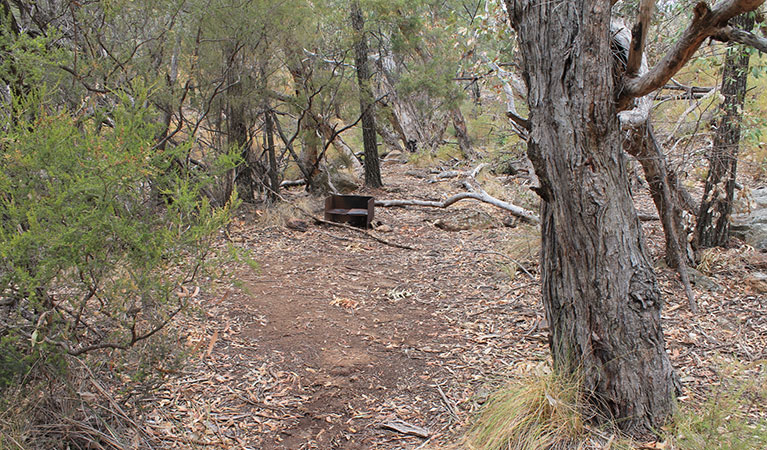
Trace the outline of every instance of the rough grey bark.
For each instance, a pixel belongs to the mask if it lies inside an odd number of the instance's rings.
[[[458,107],[455,107],[450,110],[450,116],[455,132],[459,147],[464,157],[468,159],[474,159],[477,155],[473,148],[472,142],[470,138],[464,116]]]
[[[351,20],[355,35],[354,49],[357,78],[359,89],[359,98],[362,121],[364,155],[365,185],[369,187],[381,187],[383,184],[381,180],[379,157],[377,147],[375,116],[375,100],[370,82],[370,72],[368,64],[368,48],[364,28],[364,19],[358,1],[354,0],[351,5]]]
[[[593,0],[577,0],[562,3],[506,0],[507,9],[518,36],[528,94],[530,133],[528,153],[540,182],[542,233],[542,297],[551,331],[550,345],[555,366],[559,371],[580,372],[585,389],[603,413],[618,420],[619,426],[628,432],[643,434],[659,428],[665,421],[672,408],[673,376],[660,324],[661,296],[643,240],[640,224],[630,195],[615,101],[615,83],[610,42],[610,3]]]
[[[746,92],[750,54],[747,50],[728,43],[722,77],[721,92],[724,98],[720,108],[722,114],[715,133],[713,147],[707,156],[709,167],[695,229],[695,242],[698,249],[726,245],[729,239],[730,223],[737,172],[737,160],[741,131],[742,111]],[[748,32],[754,27],[754,17],[750,14],[744,14],[734,19],[735,24]]]

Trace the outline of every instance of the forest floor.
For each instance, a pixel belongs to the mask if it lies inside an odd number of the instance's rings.
[[[465,200],[446,209],[420,208],[377,208],[375,220],[384,224],[372,233],[389,241],[414,247],[410,250],[384,245],[358,232],[310,222],[306,232],[258,219],[265,211],[246,211],[229,227],[229,243],[245,251],[258,265],[238,264],[228,269],[234,281],[220,281],[195,299],[199,307],[181,323],[180,340],[190,355],[182,371],[166,375],[161,388],[145,406],[150,432],[173,448],[313,449],[413,449],[456,439],[492,390],[511,378],[548,370],[547,328],[541,303],[537,255],[539,239],[534,226],[503,226],[507,213],[482,203]],[[763,287],[748,281],[751,271],[767,271],[767,255],[736,243],[731,249],[711,251],[700,271],[712,276],[694,288],[701,311],[692,315],[675,272],[661,267],[656,271],[666,302],[663,315],[669,353],[686,390],[682,401],[700,401],[711,386],[721,382],[719,368],[722,361],[752,362],[767,358],[767,305]],[[462,190],[455,180],[428,184],[428,170],[390,161],[384,164],[384,188],[367,193],[382,199],[437,199]],[[434,225],[462,215],[480,217],[484,229],[447,231]],[[647,241],[654,259],[662,258],[663,237],[659,222],[645,222]],[[652,205],[643,193],[637,202],[642,212],[653,213]],[[309,207],[321,217],[319,199]],[[305,197],[299,190],[287,195]],[[399,422],[400,432],[390,428]]]

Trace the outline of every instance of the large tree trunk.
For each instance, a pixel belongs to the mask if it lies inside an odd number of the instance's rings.
[[[722,116],[715,133],[713,147],[708,155],[709,167],[697,220],[695,234],[695,242],[698,249],[726,245],[729,239],[729,222],[732,209],[736,177],[743,106],[747,84],[750,54],[747,50],[728,44],[722,76],[722,85],[721,89],[724,99],[721,105]],[[754,24],[754,17],[748,13],[733,19],[740,28],[750,31]]]
[[[370,73],[368,63],[368,48],[364,28],[364,19],[358,1],[354,0],[351,6],[351,20],[355,35],[354,49],[356,70],[359,89],[359,100],[362,119],[365,177],[365,185],[369,187],[379,187],[383,185],[381,180],[379,158],[377,147],[375,116],[375,100],[370,83]]]
[[[423,146],[428,145],[430,138],[419,118],[418,109],[409,98],[399,95],[396,88],[400,70],[402,70],[390,48],[385,43],[382,47],[382,53],[377,60],[378,75],[377,90],[376,94],[380,97],[384,97],[382,103],[385,116],[400,139],[405,149],[411,152],[415,152]]]
[[[660,321],[661,297],[629,190],[615,102],[610,39],[610,2],[579,0],[560,3],[505,0],[513,24],[519,37],[530,112],[530,135],[528,151],[541,183],[542,209],[542,287],[543,301],[551,330],[550,345],[556,370],[581,373],[584,391],[593,395],[595,405],[608,415],[615,418],[624,430],[637,434],[647,433],[663,424],[671,410],[673,386],[672,369],[666,352]]]

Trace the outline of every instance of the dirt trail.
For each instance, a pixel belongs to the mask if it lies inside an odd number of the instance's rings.
[[[449,232],[433,226],[438,219],[448,220],[466,212],[487,214],[499,225],[506,214],[485,204],[466,202],[444,210],[417,208],[376,209],[376,218],[392,229],[381,237],[415,247],[416,251],[389,247],[348,230],[312,225],[305,233],[282,227],[256,228],[250,215],[236,222],[228,232],[234,244],[259,263],[256,269],[243,264],[233,270],[236,285],[220,282],[217,289],[199,299],[201,316],[189,319],[181,339],[197,355],[181,375],[169,379],[149,415],[157,431],[180,448],[322,449],[412,449],[424,444],[425,439],[384,428],[384,424],[397,419],[428,430],[434,442],[450,436],[470,419],[491,388],[507,377],[528,373],[547,363],[546,326],[540,305],[536,255],[519,251],[528,240],[531,251],[537,246],[535,229],[525,226]],[[709,351],[677,338],[702,325],[712,337],[718,335],[711,297],[701,296],[702,307],[712,311],[693,320],[684,308],[685,301],[671,271],[661,271],[660,280],[668,301],[666,328],[671,353],[689,384],[704,383],[710,375],[705,366],[694,362]],[[448,183],[428,184],[407,166],[389,166],[384,189],[372,193],[378,197],[433,199],[461,189]],[[506,258],[495,253],[514,248],[519,262],[537,278],[531,279]],[[651,245],[657,254],[663,239],[659,229],[650,228]],[[764,337],[756,326],[750,336]],[[728,291],[729,299],[744,294]],[[765,318],[754,316],[762,327]],[[750,331],[741,328],[744,339]]]
[[[243,264],[234,270],[237,288],[222,282],[216,292],[200,299],[205,320],[189,323],[185,334],[186,344],[203,356],[168,388],[168,395],[180,389],[185,395],[173,397],[172,417],[155,410],[157,424],[173,422],[172,432],[191,442],[261,449],[324,449],[415,448],[425,439],[381,427],[396,419],[427,429],[436,439],[449,433],[477,407],[476,389],[510,372],[540,364],[545,358],[542,312],[536,301],[537,282],[520,273],[511,282],[509,261],[485,252],[527,233],[535,240],[534,228],[506,228],[499,224],[505,213],[475,202],[466,202],[441,211],[418,208],[377,209],[375,218],[392,229],[378,234],[386,239],[413,246],[416,250],[395,249],[348,230],[312,225],[306,233],[282,227],[258,228],[246,216],[228,231],[235,244],[259,264],[257,269]],[[439,198],[441,191],[456,190],[448,182],[434,187],[417,178],[403,174],[405,167],[389,168],[386,188],[372,194],[382,198]],[[498,228],[450,232],[434,227],[434,221],[476,211],[497,218]],[[524,263],[535,273],[534,251]]]

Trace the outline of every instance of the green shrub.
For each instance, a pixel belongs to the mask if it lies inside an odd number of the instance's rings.
[[[183,286],[195,281],[211,252],[215,232],[228,222],[234,197],[225,208],[214,209],[200,191],[208,181],[207,175],[181,170],[188,146],[154,146],[158,123],[151,108],[146,107],[145,96],[134,92],[132,98],[121,96],[111,116],[111,128],[96,120],[82,120],[41,106],[43,95],[31,95],[15,114],[17,120],[0,139],[0,334],[5,355],[0,361],[0,384],[25,368],[24,359],[37,353],[65,352],[74,356],[98,349],[124,349],[155,334],[184,308],[189,295]]]

